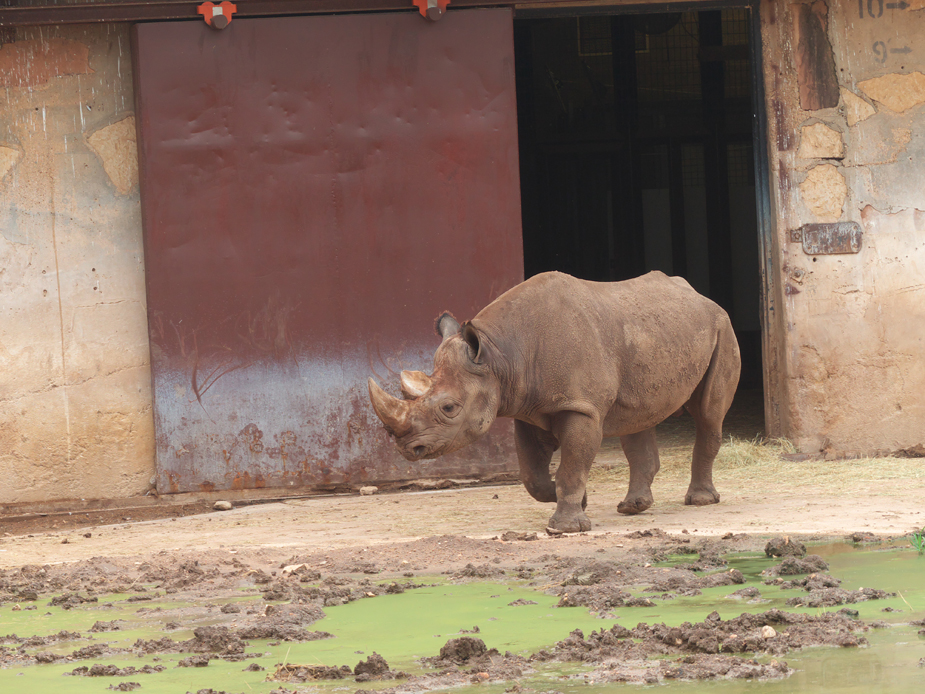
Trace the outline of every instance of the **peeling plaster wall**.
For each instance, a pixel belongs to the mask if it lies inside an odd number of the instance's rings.
[[[888,8],[885,3],[795,2],[768,0],[761,4],[764,62],[770,134],[769,140],[778,294],[774,303],[780,310],[770,323],[780,350],[779,433],[791,438],[803,452],[821,451],[833,456],[893,451],[925,442],[925,73],[925,2],[912,2],[906,9]],[[859,254],[808,256],[789,234],[806,223],[855,221],[863,228],[862,248]],[[838,92],[832,92],[832,64]]]
[[[67,498],[100,498],[128,496],[145,491],[154,472],[153,433],[142,245],[128,26],[96,25],[14,30],[14,40],[0,46],[0,479],[0,503]]]

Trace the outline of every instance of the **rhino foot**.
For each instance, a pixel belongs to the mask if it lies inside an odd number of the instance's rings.
[[[573,516],[563,517],[557,513],[552,516],[549,521],[546,528],[547,533],[551,535],[557,535],[567,533],[575,533],[587,531],[591,530],[591,523],[587,516],[582,512]]]
[[[689,489],[685,497],[685,505],[701,506],[720,503],[720,494],[712,487],[708,489],[696,489],[698,490]]]
[[[627,515],[634,515],[644,511],[651,507],[654,501],[652,496],[646,497],[637,497],[632,499],[628,497],[618,504],[618,512]]]

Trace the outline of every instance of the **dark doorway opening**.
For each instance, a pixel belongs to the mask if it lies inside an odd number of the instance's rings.
[[[743,367],[737,404],[752,411],[754,426],[763,431],[759,248],[753,143],[754,112],[750,12],[747,8],[695,12],[515,18],[515,38],[525,276],[554,269],[595,281],[615,281],[657,270],[685,277],[695,289],[719,303],[729,313],[742,349]]]

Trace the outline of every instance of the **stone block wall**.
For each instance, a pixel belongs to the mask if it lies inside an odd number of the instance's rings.
[[[893,451],[925,442],[925,73],[925,1],[891,2],[763,1],[761,14],[769,128],[769,148],[775,228],[773,257],[777,283],[772,331],[780,370],[779,433],[792,439],[802,451],[837,456]],[[862,247],[858,254],[809,256],[791,237],[791,230],[816,222],[857,222],[863,230]]]

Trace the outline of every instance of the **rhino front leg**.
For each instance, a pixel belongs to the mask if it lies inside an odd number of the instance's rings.
[[[526,422],[515,420],[515,439],[521,480],[529,494],[539,502],[553,502],[557,501],[556,486],[549,472],[551,457],[559,445],[552,434]]]
[[[656,441],[655,426],[647,430],[633,434],[620,437],[624,453],[628,461],[630,472],[629,488],[626,497],[618,506],[618,512],[629,515],[641,513],[650,507],[654,501],[651,489],[651,485],[660,467],[660,463]]]
[[[553,429],[562,449],[560,464],[555,477],[557,504],[557,510],[548,522],[547,531],[553,534],[591,530],[591,523],[584,511],[586,500],[586,488],[589,472],[602,440],[601,425],[589,416],[574,412],[565,412],[556,416]]]

